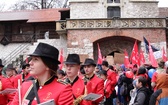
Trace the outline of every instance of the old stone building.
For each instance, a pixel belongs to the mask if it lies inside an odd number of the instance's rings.
[[[123,56],[118,57],[118,53],[123,54],[125,48],[130,56],[134,43],[136,39],[138,42],[139,50],[141,47],[143,51],[145,51],[143,39],[143,36],[149,40],[152,45],[156,46],[160,51],[164,46],[165,50],[167,48],[166,41],[166,18],[160,16],[158,5],[158,0],[70,0],[70,19],[66,20],[67,47],[68,51],[67,53],[71,53],[75,52],[80,54],[83,57],[89,57],[93,58],[97,61],[97,43],[99,43],[103,57],[104,56],[112,55],[114,58],[117,57],[115,63],[122,63],[124,58],[122,58]],[[59,24],[63,24],[63,22],[57,22],[57,32],[66,30],[59,28]],[[148,55],[144,53],[146,57]]]

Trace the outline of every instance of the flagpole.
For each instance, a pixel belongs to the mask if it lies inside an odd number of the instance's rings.
[[[18,79],[18,91],[19,101],[19,105],[21,105],[21,96],[20,83],[20,79]]]

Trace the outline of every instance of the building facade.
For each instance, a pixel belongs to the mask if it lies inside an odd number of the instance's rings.
[[[139,50],[142,49],[147,60],[148,55],[146,53],[143,38],[144,37],[154,46],[161,51],[163,47],[165,48],[167,53],[168,32],[167,29],[168,25],[168,21],[167,19],[168,13],[166,8],[158,8],[158,0],[70,0],[69,3],[70,8],[66,9],[57,9],[26,11],[6,12],[0,13],[0,39],[1,41],[0,50],[4,51],[8,46],[17,43],[22,44],[26,42],[27,43],[39,42],[39,39],[44,39],[40,41],[46,42],[50,44],[53,40],[55,42],[51,43],[59,49],[63,48],[65,58],[70,53],[77,53],[80,55],[82,62],[87,57],[95,59],[97,61],[98,54],[97,44],[99,44],[101,51],[102,55],[105,56],[112,57],[114,63],[123,63],[124,59],[123,55],[125,48],[130,56],[135,42],[137,39]],[[6,58],[12,56],[2,53],[1,51],[0,58]],[[48,32],[49,32],[49,40],[44,40]],[[17,50],[15,49],[10,51],[13,52]],[[3,44],[7,44],[5,48]],[[25,53],[21,55],[25,55],[29,53]],[[31,50],[31,48],[28,49]]]
[[[88,57],[93,58],[97,61],[97,43],[99,43],[101,51],[103,56],[113,56],[115,59],[115,63],[123,63],[124,56],[118,59],[118,54],[123,54],[125,49],[126,49],[130,56],[136,39],[138,42],[139,50],[142,49],[145,53],[145,49],[143,40],[143,36],[149,40],[151,44],[160,50],[164,47],[165,49],[167,48],[166,43],[166,18],[159,17],[159,13],[158,2],[157,0],[70,0],[70,19],[67,19],[65,23],[66,24],[67,40],[67,53],[73,53],[75,52],[81,55],[82,58]],[[64,30],[64,29],[59,28],[59,24],[63,24],[63,22],[57,22],[57,32]],[[146,57],[148,55],[144,53]]]

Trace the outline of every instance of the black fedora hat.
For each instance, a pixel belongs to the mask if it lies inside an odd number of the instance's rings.
[[[79,55],[77,54],[68,54],[68,56],[65,62],[63,63],[68,64],[81,64]]]
[[[39,43],[35,50],[32,54],[29,54],[29,56],[33,56],[46,57],[50,58],[54,60],[59,64],[60,64],[60,61],[58,61],[59,52],[58,49],[53,46],[50,45],[45,43]]]
[[[95,66],[96,68],[96,65],[93,59],[87,58],[86,57],[84,64],[83,63],[84,66],[91,65]]]
[[[0,58],[0,67],[4,67],[3,63],[2,65],[2,60]]]

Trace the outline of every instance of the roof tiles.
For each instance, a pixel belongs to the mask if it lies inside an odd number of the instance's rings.
[[[65,8],[61,9],[49,9],[33,10],[28,10],[18,11],[4,12],[0,12],[0,21],[12,21],[23,20],[27,20],[27,22],[49,22],[56,21],[60,20],[61,16],[60,11],[66,11],[70,9],[68,8]]]

